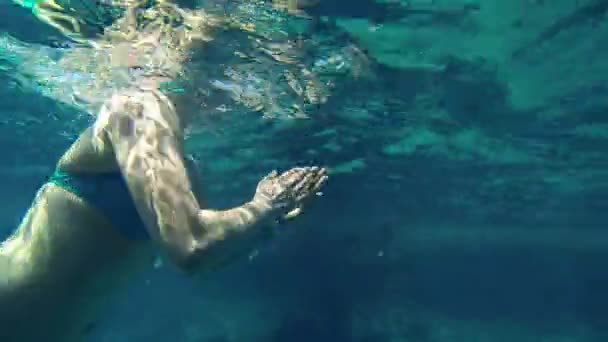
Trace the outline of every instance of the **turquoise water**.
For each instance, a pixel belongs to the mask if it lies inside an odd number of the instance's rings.
[[[225,207],[237,204],[252,193],[258,179],[271,169],[314,163],[329,166],[332,176],[322,198],[255,257],[195,279],[185,278],[163,263],[151,263],[82,333],[82,341],[333,341],[398,342],[491,341],[607,341],[608,276],[604,261],[608,255],[608,185],[607,56],[608,27],[605,20],[608,2],[601,0],[572,1],[480,0],[474,3],[452,0],[391,2],[322,0],[309,14],[327,16],[323,27],[310,31],[308,18],[281,23],[309,35],[314,43],[306,60],[313,68],[335,68],[322,79],[335,84],[328,102],[310,111],[306,121],[283,117],[294,99],[278,97],[272,119],[230,100],[189,134],[188,148],[202,164],[212,206]],[[0,1],[0,80],[0,141],[2,148],[0,226],[5,237],[17,225],[39,186],[43,184],[60,155],[93,119],[83,102],[71,99],[70,88],[87,82],[91,74],[66,73],[53,67],[53,61],[75,46],[32,18],[19,7]],[[254,77],[218,87],[255,92],[258,79],[271,81],[277,71],[260,67]],[[254,2],[250,19],[273,30],[279,21],[260,16],[270,10],[263,2]],[[218,48],[217,57],[207,60],[209,70],[219,67],[226,52]],[[330,56],[342,56],[346,65],[331,64]],[[216,1],[232,9],[231,1]]]

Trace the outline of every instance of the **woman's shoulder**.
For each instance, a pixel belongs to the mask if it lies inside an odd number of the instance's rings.
[[[61,157],[57,165],[57,169],[62,171],[82,173],[97,173],[118,170],[118,166],[110,144],[97,144],[94,137],[93,128],[89,126]]]

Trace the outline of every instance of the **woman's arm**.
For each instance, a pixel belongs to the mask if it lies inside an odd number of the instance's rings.
[[[242,249],[253,248],[254,243],[264,236],[263,223],[286,214],[318,191],[327,178],[325,170],[320,168],[306,168],[294,169],[280,175],[273,173],[260,182],[255,196],[244,204],[232,209],[219,211],[202,209],[193,192],[193,188],[184,163],[182,130],[179,118],[169,101],[161,93],[150,91],[133,91],[115,96],[104,105],[95,124],[94,144],[99,148],[112,148],[119,166],[126,180],[139,212],[151,234],[166,250],[171,259],[182,267],[188,269],[217,263],[231,254],[242,254]]]

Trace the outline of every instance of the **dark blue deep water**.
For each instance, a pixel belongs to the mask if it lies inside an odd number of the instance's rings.
[[[295,17],[293,26],[318,43],[307,58],[318,61],[331,51],[354,43],[366,56],[358,67],[364,71],[332,76],[336,85],[328,102],[314,109],[308,120],[264,120],[259,113],[240,108],[210,122],[187,138],[188,148],[202,164],[212,206],[222,208],[238,204],[250,196],[258,179],[271,169],[311,163],[329,166],[332,175],[323,196],[298,220],[284,226],[281,234],[252,257],[211,273],[189,278],[166,265],[153,264],[136,277],[82,334],[82,341],[303,342],[339,342],[608,341],[608,98],[607,1],[449,0],[425,1],[323,0],[308,14],[322,17],[321,24]],[[69,49],[71,43],[7,0],[0,0],[0,149],[0,235],[9,236],[63,152],[93,119],[90,115],[43,92],[44,83],[22,68],[40,61],[26,56],[28,48],[48,54],[56,53],[38,46]],[[259,0],[255,6],[270,6]]]

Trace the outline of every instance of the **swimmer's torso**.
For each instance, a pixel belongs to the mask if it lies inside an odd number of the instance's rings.
[[[144,240],[132,240],[97,208],[68,190],[48,182],[39,191],[33,203],[16,232],[0,249],[0,331],[0,341],[52,341],[51,335],[61,341],[82,341],[97,318],[94,312],[115,293],[122,281],[136,272],[152,265],[155,255],[154,248]],[[110,172],[119,172],[112,150],[95,149],[92,142],[92,129],[88,129],[72,146],[59,161],[57,168],[69,173],[93,175]],[[194,165],[190,162],[191,173]],[[108,201],[117,200],[109,197]]]
[[[33,203],[16,232],[0,249],[0,257],[5,258],[0,270],[4,284],[0,284],[0,319],[5,327],[0,330],[1,341],[12,340],[25,341],[50,336],[61,331],[61,339],[69,332],[66,328],[73,330],[86,323],[87,312],[82,309],[96,306],[84,302],[104,300],[97,297],[102,294],[109,295],[108,287],[121,277],[118,267],[134,267],[129,262],[139,252],[137,247],[123,237],[99,211],[71,192],[53,184],[46,184],[39,191]],[[69,168],[71,161],[78,162],[86,161],[93,171],[97,166],[100,170],[112,168],[111,155],[91,154],[82,137],[62,159],[58,167],[64,166]],[[78,315],[69,314],[78,308]]]

